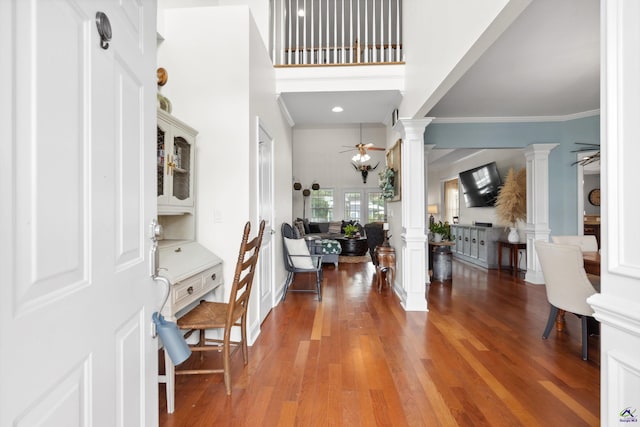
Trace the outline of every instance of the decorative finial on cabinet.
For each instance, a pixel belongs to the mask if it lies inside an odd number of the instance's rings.
[[[171,103],[168,98],[167,98],[160,93],[160,87],[164,86],[168,80],[168,74],[165,68],[159,67],[157,70],[157,83],[159,90],[157,96],[158,104],[159,108],[171,114],[172,107]]]

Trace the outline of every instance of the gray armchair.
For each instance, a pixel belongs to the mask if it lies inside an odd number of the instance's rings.
[[[291,225],[287,223],[283,223],[281,229],[283,244],[283,255],[285,267],[287,274],[282,297],[283,302],[288,291],[305,292],[317,292],[319,301],[321,301],[322,263],[322,255],[316,254],[311,254],[305,240],[297,237]],[[289,289],[296,273],[310,273],[315,273],[316,277],[316,290],[299,289]]]
[[[369,253],[374,266],[378,266],[378,262],[375,256],[374,252],[376,247],[381,245],[384,241],[384,236],[383,223],[379,222],[374,223],[369,223],[364,225],[364,229],[367,240],[367,244],[369,249]]]

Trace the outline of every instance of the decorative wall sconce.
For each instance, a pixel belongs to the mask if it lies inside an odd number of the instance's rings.
[[[320,189],[320,185],[315,182],[311,184],[311,191],[308,187],[303,190],[302,190],[303,200],[303,213],[302,218],[305,218],[306,208],[306,200],[308,196],[310,196],[312,190],[316,191]],[[298,182],[294,182],[293,186],[294,190],[298,191],[302,189],[302,183]]]
[[[355,169],[361,173],[363,181],[366,184],[369,171],[374,170],[378,167],[379,163],[379,162],[373,167],[370,165],[360,164],[362,165],[357,165],[353,163],[352,164]]]
[[[435,220],[434,215],[437,215],[438,213],[438,205],[436,204],[430,204],[432,205],[428,205],[427,211],[429,215],[430,213],[429,222],[431,224],[433,224]]]

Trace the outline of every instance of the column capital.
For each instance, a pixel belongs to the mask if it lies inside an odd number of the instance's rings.
[[[423,141],[424,130],[433,120],[433,118],[423,118],[419,119],[401,119],[393,126],[393,130],[400,133],[402,139],[411,140],[419,139]]]
[[[560,144],[554,143],[535,143],[527,146],[524,150],[525,157],[528,157],[532,155],[539,154],[544,154],[548,155],[553,149]]]

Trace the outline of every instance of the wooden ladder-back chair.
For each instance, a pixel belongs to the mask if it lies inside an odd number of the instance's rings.
[[[223,368],[213,369],[186,369],[176,370],[176,375],[223,373],[227,396],[231,394],[230,368],[230,360],[233,354],[240,348],[242,349],[244,364],[248,364],[248,352],[246,334],[247,312],[252,285],[265,226],[265,222],[261,221],[258,235],[250,241],[248,239],[251,227],[248,221],[245,226],[228,303],[201,301],[199,305],[179,319],[177,323],[180,329],[187,330],[186,338],[194,331],[199,331],[199,343],[189,346],[193,352],[216,351],[223,351]],[[223,339],[205,338],[205,330],[219,329],[223,331]],[[231,331],[234,326],[240,327],[241,341],[231,341]]]

